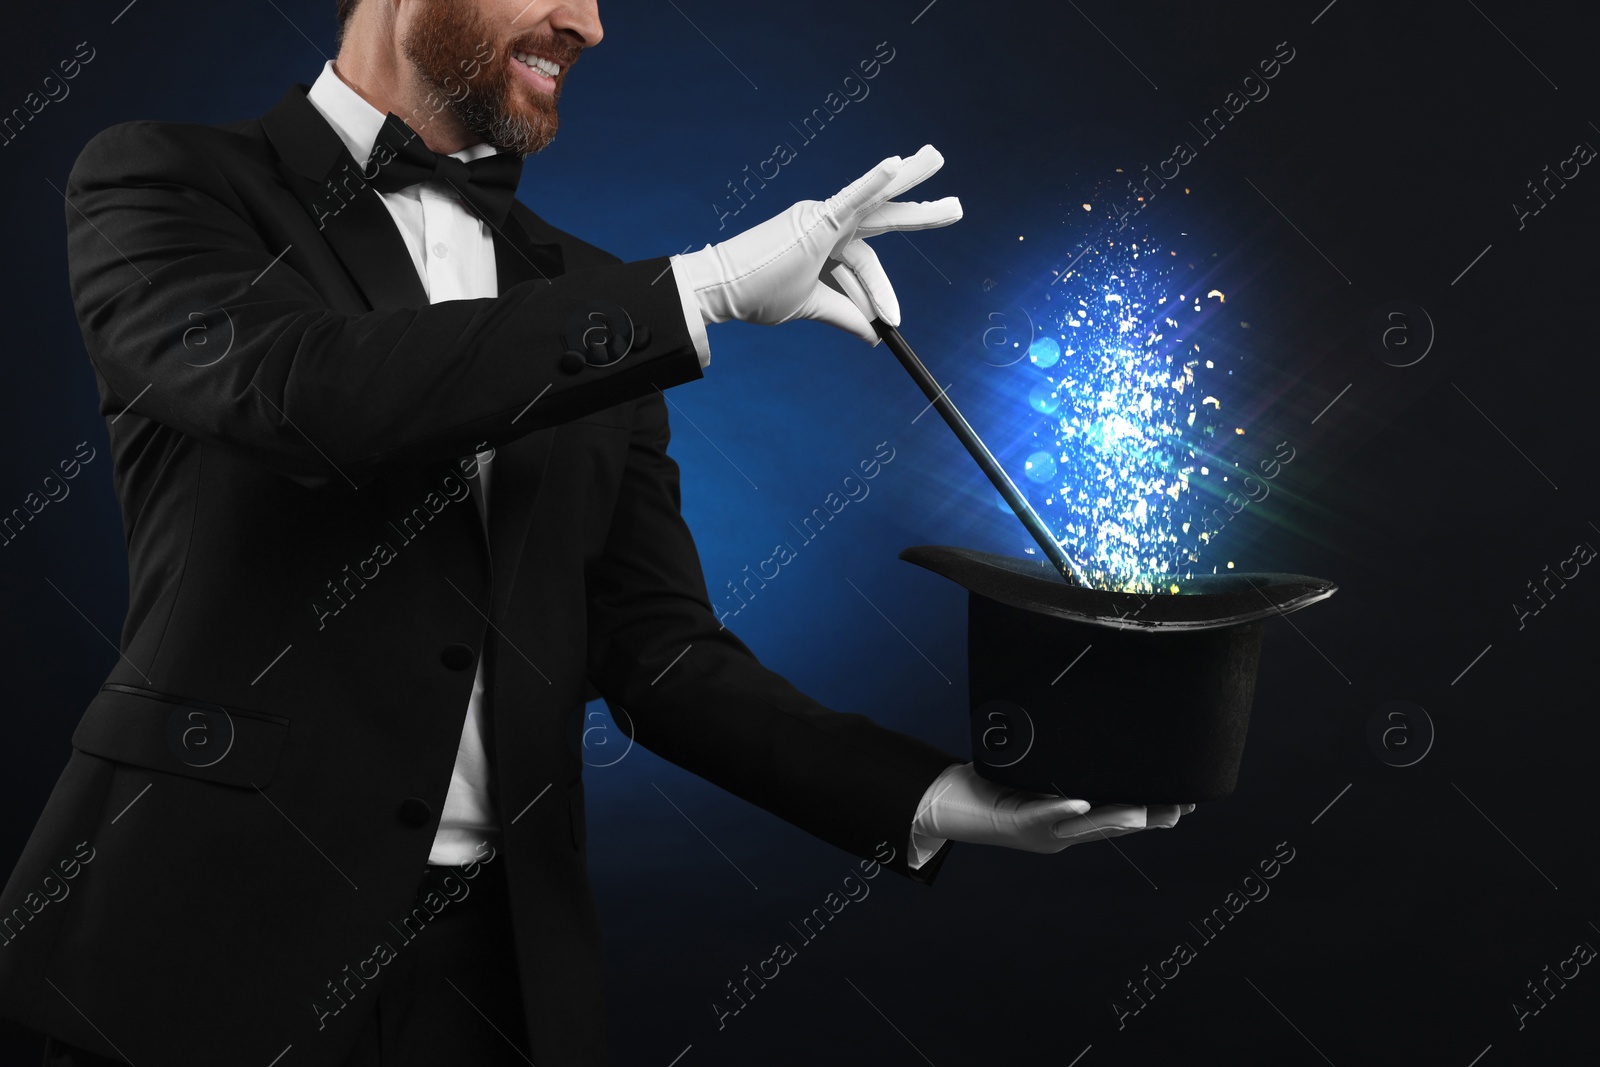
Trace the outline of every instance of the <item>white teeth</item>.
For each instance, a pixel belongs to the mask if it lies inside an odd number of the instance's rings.
[[[533,69],[549,77],[554,78],[560,74],[561,69],[560,65],[543,58],[520,52],[512,52],[513,57]]]

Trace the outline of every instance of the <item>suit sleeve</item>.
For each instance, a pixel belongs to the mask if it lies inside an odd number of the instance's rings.
[[[895,853],[885,867],[924,883],[931,882],[949,850],[948,843],[917,869],[908,868],[906,851],[916,809],[932,781],[951,764],[963,761],[916,738],[881,727],[863,715],[827,709],[760,664],[752,652],[715,618],[691,535],[681,516],[678,467],[666,453],[669,432],[664,399],[655,395],[639,402],[621,491],[602,555],[589,571],[588,668],[592,682],[609,703],[627,711],[617,721],[631,724],[634,739],[657,754],[820,838],[863,858],[880,858],[884,841]]]
[[[105,386],[105,413],[129,408],[194,437],[244,450],[262,463],[308,486],[361,478],[386,465],[454,459],[484,440],[508,440],[700,376],[699,362],[674,282],[662,280],[667,258],[574,270],[551,281],[536,280],[511,287],[497,298],[443,301],[415,308],[344,314],[330,309],[313,282],[291,265],[302,258],[266,244],[249,205],[241,200],[193,128],[139,121],[108,128],[85,145],[68,178],[65,207],[71,292],[88,352]],[[647,347],[605,367],[563,358],[568,324],[601,301],[620,305],[654,334]],[[200,315],[226,333],[226,355],[186,345]]]

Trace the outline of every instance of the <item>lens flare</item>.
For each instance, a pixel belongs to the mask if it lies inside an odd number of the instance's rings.
[[[1058,473],[1058,465],[1053,457],[1049,453],[1040,451],[1030,456],[1024,465],[1024,472],[1027,478],[1038,484],[1050,484]]]
[[[1033,385],[1029,392],[1029,404],[1037,413],[1048,415],[1053,414],[1059,410],[1062,403],[1054,383],[1048,382],[1040,382]]]
[[[1061,358],[1061,346],[1054,338],[1047,336],[1041,336],[1032,342],[1028,353],[1030,362],[1035,366],[1041,368],[1049,368],[1055,366]]]

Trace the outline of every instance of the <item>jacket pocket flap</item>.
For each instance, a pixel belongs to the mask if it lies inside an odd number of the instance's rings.
[[[126,685],[107,683],[90,704],[70,739],[73,747],[86,753],[155,770],[228,785],[265,787],[273,775],[290,724],[287,719],[251,710],[229,707]]]

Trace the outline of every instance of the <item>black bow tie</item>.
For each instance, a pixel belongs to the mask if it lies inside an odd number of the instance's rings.
[[[421,137],[393,113],[388,113],[363,173],[377,191],[388,192],[431,180],[448,183],[490,224],[497,227],[505,220],[514,201],[523,163],[521,156],[501,152],[468,162],[434,152],[426,147]]]

